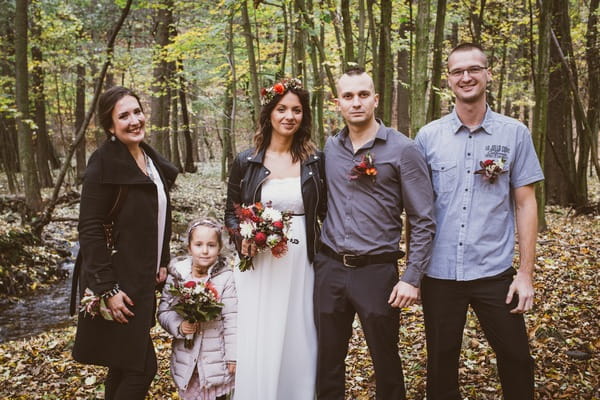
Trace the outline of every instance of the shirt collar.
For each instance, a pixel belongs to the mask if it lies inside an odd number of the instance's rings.
[[[378,121],[379,126],[374,139],[370,146],[364,148],[370,148],[374,144],[375,140],[379,139],[380,140],[387,141],[388,135],[388,128],[384,124],[380,118],[376,118],[377,123]],[[345,144],[348,139],[348,128],[346,125],[338,134],[338,138],[341,144]]]
[[[486,110],[483,121],[480,125],[476,130],[482,129],[482,131],[489,135],[492,135],[493,115],[494,113],[486,103]],[[463,126],[468,129],[461,121],[456,112],[456,108],[454,108],[451,114],[451,119],[452,131],[455,135]]]

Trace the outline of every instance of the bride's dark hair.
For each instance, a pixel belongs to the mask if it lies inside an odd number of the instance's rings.
[[[259,119],[259,126],[254,138],[254,142],[256,153],[266,150],[270,143],[272,135],[271,114],[284,95],[290,92],[298,96],[302,107],[302,120],[298,131],[294,134],[291,148],[292,162],[305,161],[317,149],[311,139],[312,123],[312,118],[308,91],[302,88],[290,87],[282,94],[274,94],[272,100],[261,107]]]

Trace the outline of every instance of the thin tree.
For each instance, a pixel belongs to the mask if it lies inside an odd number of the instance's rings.
[[[249,17],[247,0],[243,0],[240,5],[242,17],[243,34],[245,38],[248,57],[250,85],[251,89],[250,97],[252,101],[252,117],[254,125],[256,128],[260,110],[260,94],[258,74],[258,67],[257,67],[253,33]]]
[[[425,125],[427,113],[427,90],[428,76],[427,71],[429,48],[430,1],[431,0],[417,0],[417,16],[415,24],[416,28],[415,41],[415,48],[412,71],[411,92],[411,106],[410,110],[411,122],[411,130],[410,134],[413,138],[420,128]]]
[[[444,32],[446,12],[446,0],[437,0],[437,9],[433,47],[433,55],[431,81],[431,88],[429,100],[429,104],[427,114],[427,121],[431,121],[440,118],[441,114],[441,98],[440,93],[441,87],[442,65],[442,59]]]
[[[533,120],[533,139],[537,154],[541,164],[544,165],[548,109],[549,77],[550,42],[551,16],[549,1],[539,5],[538,39],[537,60],[535,78],[535,104]],[[538,230],[543,231],[547,230],[547,225],[544,212],[546,201],[544,183],[536,184],[536,197],[538,208]]]
[[[83,123],[78,130],[74,140],[69,147],[63,164],[57,178],[51,198],[37,220],[32,225],[33,231],[38,237],[41,236],[42,229],[50,222],[55,207],[57,202],[60,190],[75,150],[79,142],[85,134],[88,125],[94,113],[98,98],[102,90],[103,83],[108,69],[111,64],[114,50],[114,44],[117,36],[130,10],[131,6],[133,0],[127,0],[120,17],[112,31],[106,49],[106,60],[101,70],[97,79],[93,98],[90,104]]]
[[[30,126],[29,114],[28,55],[28,0],[17,0],[15,11],[15,76],[16,106],[18,113],[17,120],[19,152],[19,158],[21,170],[23,177],[25,192],[25,202],[29,210],[36,212],[40,211],[43,207],[39,182],[35,162],[35,156],[32,133]]]

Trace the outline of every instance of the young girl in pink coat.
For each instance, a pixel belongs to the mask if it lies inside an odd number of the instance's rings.
[[[234,388],[237,301],[232,269],[220,255],[222,247],[221,226],[210,219],[202,219],[191,222],[188,231],[188,244],[189,256],[174,258],[168,266],[168,277],[158,309],[158,320],[162,327],[173,336],[171,363],[171,373],[183,400],[223,400]],[[220,317],[213,321],[191,324],[171,309],[178,299],[168,291],[176,282],[182,284],[189,281],[211,282],[218,292],[220,302],[224,304]],[[184,346],[185,336],[193,334],[194,339],[192,348],[188,349]]]

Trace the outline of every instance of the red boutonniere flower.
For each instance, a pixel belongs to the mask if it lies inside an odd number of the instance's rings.
[[[494,183],[499,176],[507,171],[503,169],[505,161],[503,158],[496,159],[498,160],[488,159],[480,162],[481,169],[474,172],[476,174],[482,174],[484,179],[489,181],[489,183]]]
[[[361,176],[369,176],[374,183],[378,172],[376,167],[375,167],[373,155],[368,151],[362,158],[360,162],[354,166],[350,172],[350,179],[353,180],[357,179]]]

